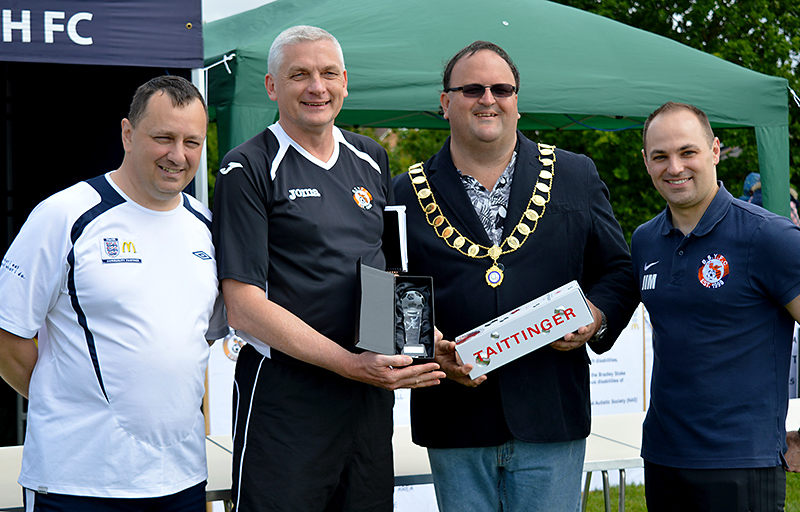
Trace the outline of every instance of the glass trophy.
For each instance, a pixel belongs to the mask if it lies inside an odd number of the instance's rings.
[[[411,356],[426,356],[426,349],[420,342],[420,332],[422,317],[422,311],[425,304],[424,296],[418,291],[412,290],[405,293],[400,301],[403,317],[405,336],[404,344],[402,353]]]

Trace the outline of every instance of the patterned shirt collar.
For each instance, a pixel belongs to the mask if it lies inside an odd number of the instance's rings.
[[[510,195],[512,179],[514,174],[517,152],[514,151],[511,160],[495,184],[493,190],[489,191],[473,177],[463,173],[459,168],[458,172],[468,196],[490,240],[499,247],[502,238],[504,223],[507,211]]]

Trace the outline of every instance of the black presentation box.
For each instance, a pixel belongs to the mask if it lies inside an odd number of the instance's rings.
[[[432,277],[398,275],[369,267],[359,263],[361,294],[360,314],[358,320],[358,338],[356,347],[385,355],[405,354],[420,362],[432,361],[435,353],[433,295]],[[419,333],[419,343],[406,343],[406,329],[413,340],[416,329]]]

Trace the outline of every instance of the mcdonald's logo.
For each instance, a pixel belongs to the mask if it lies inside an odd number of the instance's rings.
[[[136,249],[134,243],[129,241],[127,242],[123,242],[122,247],[122,253],[136,253]]]

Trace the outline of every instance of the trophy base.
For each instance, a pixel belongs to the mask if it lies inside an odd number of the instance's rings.
[[[405,345],[402,350],[403,355],[416,356],[424,356],[427,354],[426,347],[420,344],[416,345]]]

